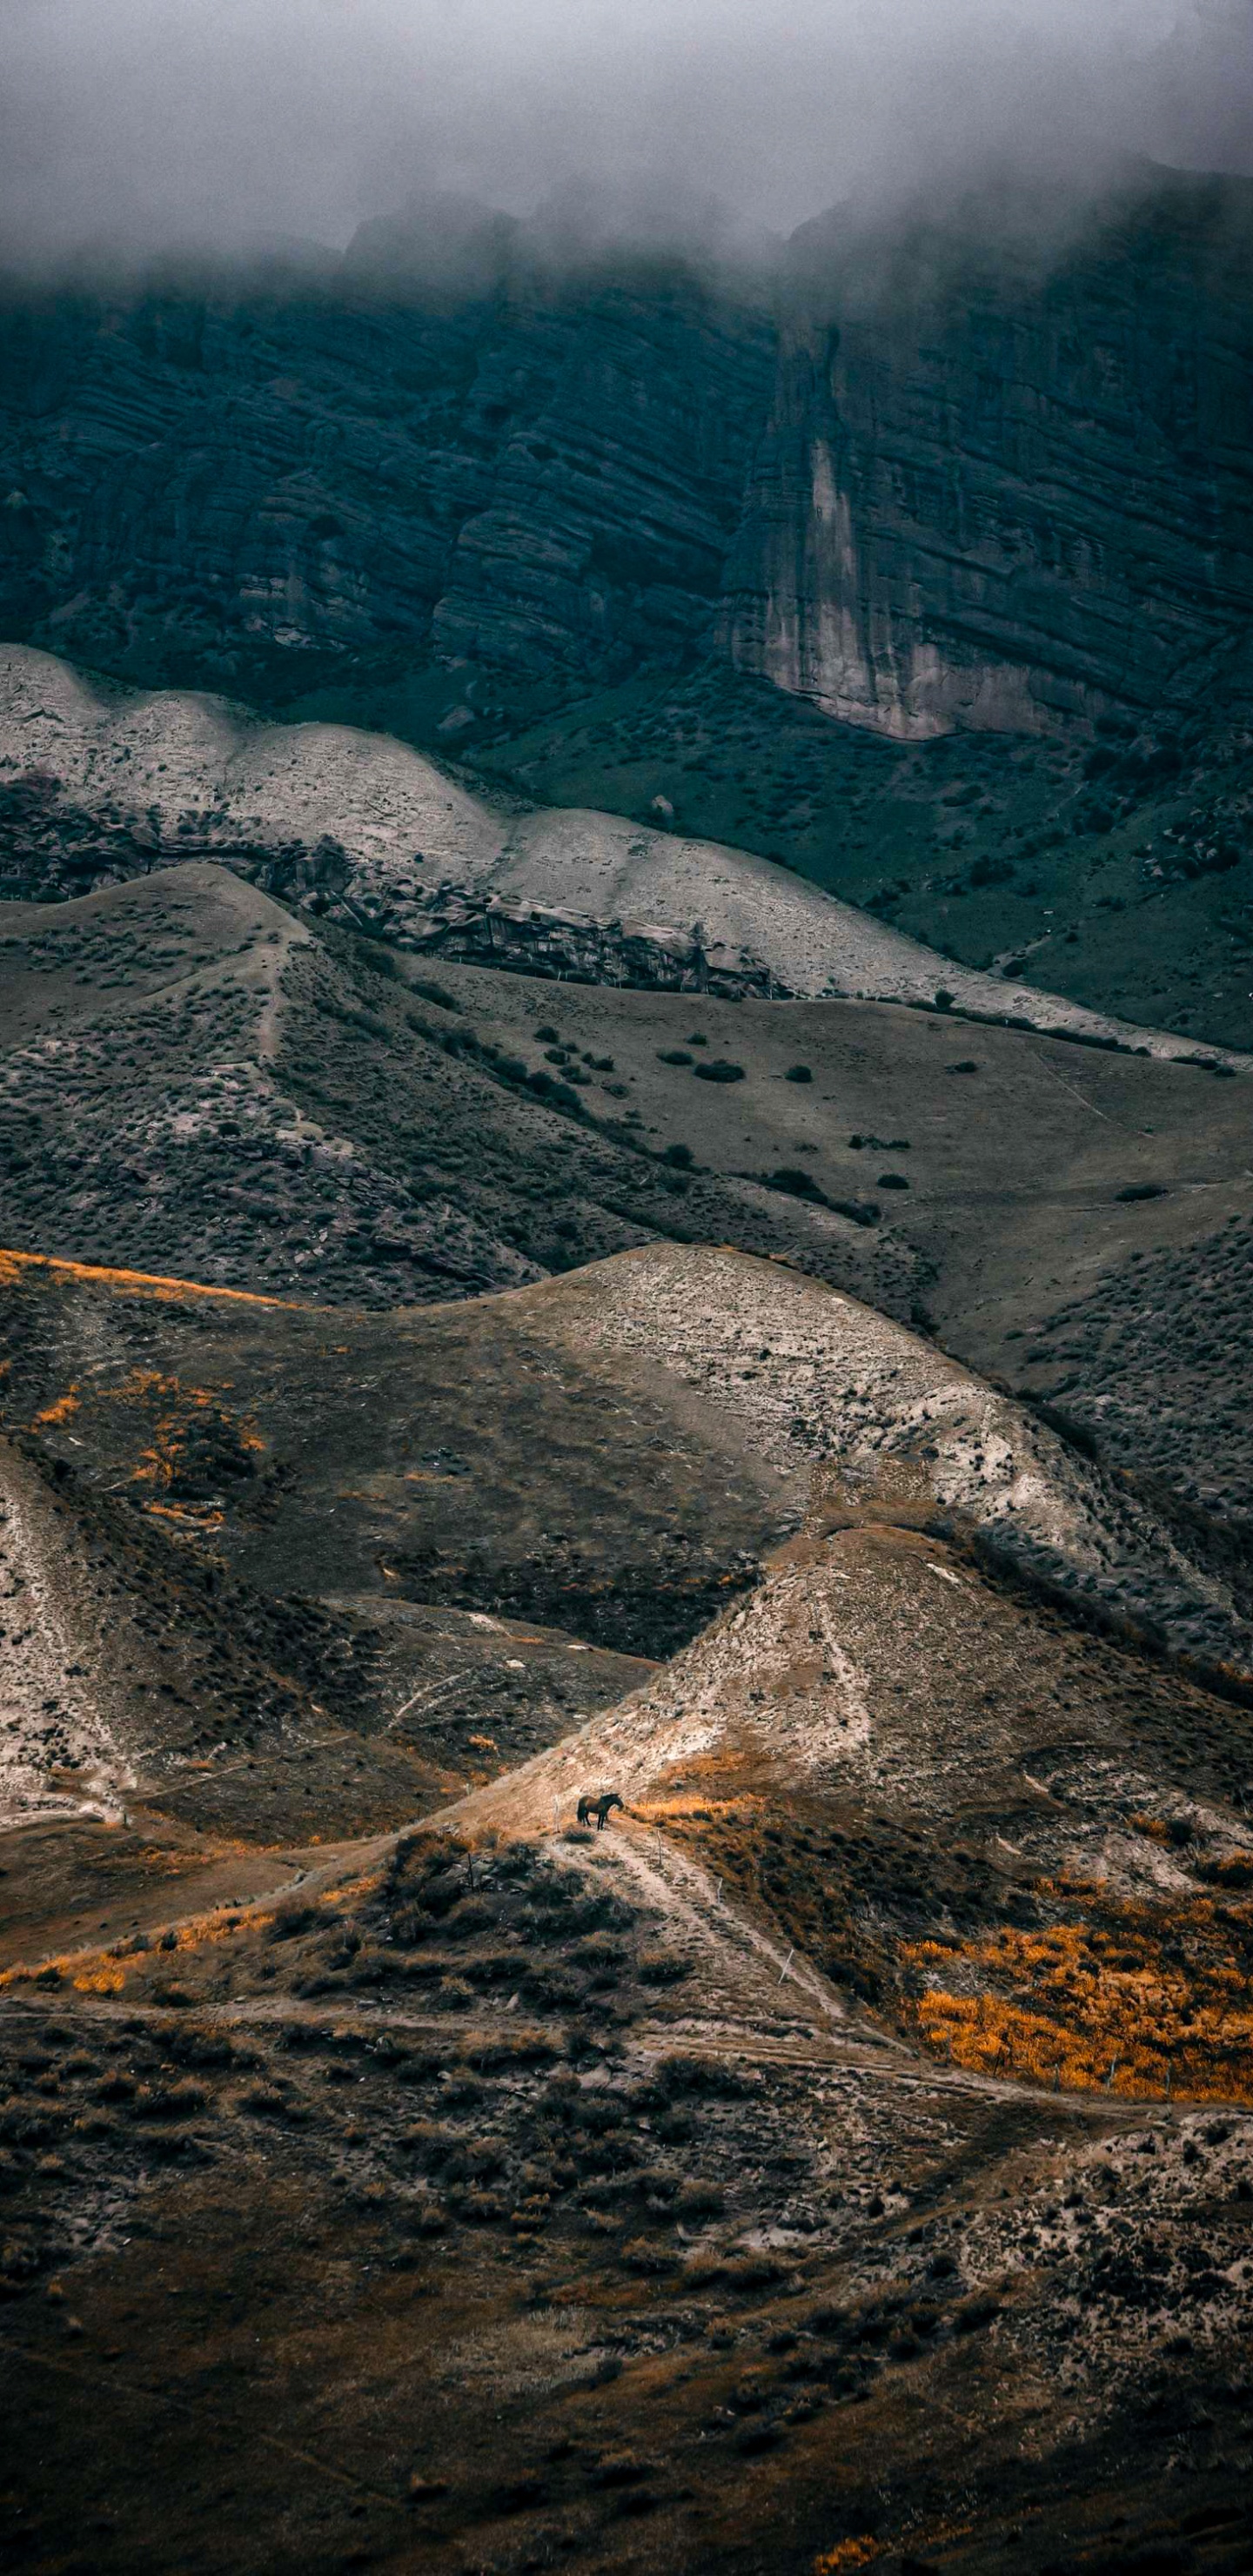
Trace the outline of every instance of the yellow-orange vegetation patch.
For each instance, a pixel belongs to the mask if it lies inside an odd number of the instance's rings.
[[[698,1790],[632,1801],[632,1813],[651,1824],[675,1826],[681,1830],[686,1823],[703,1824],[726,1818],[739,1822],[765,1806],[761,1798],[749,1795],[719,1798]]]
[[[1212,1885],[1228,1893],[1242,1891],[1253,1886],[1253,1862],[1247,1853],[1232,1853],[1210,1865],[1205,1874]]]
[[[148,1417],[148,1441],[131,1472],[131,1483],[150,1483],[167,1494],[186,1474],[265,1452],[267,1445],[252,1414],[236,1415],[222,1403],[220,1393],[154,1370],[134,1369],[122,1383],[106,1392],[108,1402],[142,1410]],[[222,1515],[184,1495],[165,1505],[168,1513],[209,1528],[220,1525]]]
[[[1073,2089],[1106,2087],[1114,2093],[1253,2102],[1253,1999],[1248,1972],[1253,1949],[1253,1904],[1222,1902],[1199,1895],[1153,1906],[1115,1897],[1104,1887],[1069,1882],[1042,1887],[1041,1895],[1087,1902],[1085,1916],[1028,1930],[1010,1926],[959,1944],[922,1941],[903,1948],[903,1961],[926,1976],[943,1969],[945,1982],[930,1985],[907,2006],[907,2015],[923,2042],[970,2069]],[[958,1966],[978,1990],[953,1991],[948,1981]]]
[[[76,1990],[86,1993],[116,1993],[121,1991],[126,1981],[122,1964],[103,1952],[95,1954],[62,1954],[34,1962],[19,1962],[0,1973],[0,1989],[26,1984],[45,1978],[54,1970],[61,1978],[69,1978]]]
[[[55,1969],[83,1993],[120,1993],[131,1976],[150,1970],[157,1964],[152,1946],[142,1950],[116,1952],[112,1949],[86,1953],[62,1954],[33,1963],[21,1962],[0,1973],[0,1988],[33,1981]],[[213,1911],[168,1928],[160,1944],[165,1958],[218,1944],[273,1920],[272,1914],[253,1908],[247,1898],[237,1905]],[[154,1926],[151,1938],[156,1938],[158,1927]]]
[[[157,1873],[166,1876],[202,1875],[208,1867],[225,1860],[246,1855],[253,1847],[239,1842],[206,1837],[193,1849],[168,1845],[152,1845],[137,1854],[137,1862],[146,1875]]]
[[[723,1742],[716,1750],[673,1767],[676,1777],[670,1783],[663,1776],[652,1796],[633,1801],[633,1811],[659,1823],[672,1822],[678,1830],[705,1824],[738,1823],[748,1832],[758,1831],[777,1794],[777,1785],[768,1778],[763,1785],[760,1748]]]
[[[146,1274],[118,1267],[91,1264],[0,1248],[0,1286],[17,1285],[25,1272],[41,1270],[67,1280],[93,1281],[148,1295],[163,1301],[192,1297],[205,1297],[293,1311],[310,1311],[303,1302],[157,1274]]]
[[[972,2071],[1053,2088],[1253,2103],[1253,1859],[1243,1852],[1204,1865],[1204,1889],[1132,1900],[1103,1885],[1070,1877],[1037,1882],[1032,1892],[1046,1924],[1023,1928],[994,1922],[1003,1891],[986,1870],[972,1885],[988,1928],[941,1940],[908,1938],[890,1928],[895,1889],[913,1914],[944,1899],[920,1877],[923,1864],[915,1847],[902,1880],[890,1843],[873,1840],[874,1819],[850,1816],[833,1840],[807,1830],[822,1819],[817,1802],[760,1792],[741,1764],[688,1764],[684,1788],[633,1804],[633,1813],[693,1850],[739,1900],[760,1906],[823,1971],[851,1983],[863,1999],[924,2046]],[[853,1842],[860,1845],[861,1871],[852,1869]]]
[[[80,1408],[81,1399],[76,1381],[64,1395],[36,1414],[33,1418],[32,1427],[61,1424],[71,1418]]]
[[[163,1518],[197,1531],[215,1529],[224,1525],[225,1515],[218,1507],[161,1503],[147,1501],[138,1507],[149,1515]]]
[[[228,1940],[244,1928],[252,1929],[262,1918],[259,1912],[251,1910],[246,1899],[238,1906],[230,1909],[229,1915],[212,1913],[174,1927],[176,1951],[192,1951]],[[150,1958],[152,1954],[137,1954],[137,1959]]]
[[[820,2553],[813,2562],[813,2576],[852,2576],[852,2572],[871,2563],[880,2553],[880,2543],[869,2534],[844,2539],[830,2550]]]
[[[378,1892],[383,1885],[383,1870],[380,1864],[343,1880],[337,1880],[334,1886],[323,1891],[318,1900],[329,1905],[347,1905],[356,1903]]]

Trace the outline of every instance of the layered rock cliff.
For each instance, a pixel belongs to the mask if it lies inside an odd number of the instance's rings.
[[[773,375],[773,331],[764,311],[678,272],[604,273],[576,284],[512,259],[503,239],[494,275],[415,283],[376,263],[106,295],[6,293],[0,322],[0,629],[129,676],[292,692],[351,656],[470,658],[523,673],[622,674],[647,654],[706,646]]]
[[[451,730],[489,713],[492,687],[617,681],[645,663],[721,656],[851,724],[905,740],[964,726],[1037,733],[1069,718],[1203,699],[1253,603],[1253,183],[1181,177],[1144,168],[1114,208],[1062,244],[1021,205],[933,214],[871,244],[838,214],[804,230],[772,286],[619,255],[561,269],[524,226],[465,217],[442,263],[428,254],[448,210],[368,230],[345,261],[88,292],[9,286],[0,306],[0,631],[135,679],[215,687],[279,703],[361,668],[469,670],[431,719]]]
[[[1045,258],[1029,241],[980,238],[980,208],[957,208],[943,230],[920,227],[874,258],[829,216],[797,238],[781,333],[775,394],[727,584],[726,645],[739,666],[809,696],[835,717],[907,741],[963,726],[1036,733],[1071,715],[1155,708],[1196,698],[1247,625],[1253,601],[1253,184],[1155,175],[1077,242]]]

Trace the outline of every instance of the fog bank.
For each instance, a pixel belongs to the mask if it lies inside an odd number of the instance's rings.
[[[695,0],[395,0],[31,0],[7,0],[0,40],[0,239],[5,255],[39,265],[85,251],[244,250],[287,237],[343,246],[359,224],[418,193],[458,190],[519,215],[553,203],[567,228],[753,246],[851,193],[879,201],[972,173],[986,160],[1050,170],[1078,192],[1097,184],[1111,157],[1131,150],[1184,166],[1253,170],[1253,0],[1029,0]]]

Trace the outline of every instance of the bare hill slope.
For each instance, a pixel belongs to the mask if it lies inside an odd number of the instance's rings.
[[[1036,2576],[1082,2545],[1114,2576],[1171,2563],[1236,2576],[1244,2544],[1251,2157],[1249,1710],[1092,1624],[1151,1584],[1178,1641],[1240,1622],[1141,1504],[936,1348],[815,1279],[735,1252],[660,1244],[502,1295],[382,1316],[9,1257],[13,1446],[2,1450],[10,1774],[0,2006],[5,2418],[21,2435],[8,2491],[29,2564],[64,2561],[88,2490],[102,2571],[302,2562],[521,2568],[578,2549],[620,2576],[945,2568],[991,2576],[1009,2551]],[[606,1637],[649,1606],[686,1644],[659,1670]],[[620,1797],[603,1836],[574,1821],[586,1791]],[[538,1595],[567,1604],[568,1629],[533,1618]]]
[[[751,854],[590,811],[511,811],[488,804],[403,743],[326,724],[272,726],[219,699],[183,694],[132,694],[88,679],[31,648],[10,645],[0,655],[0,760],[8,764],[12,885],[22,894],[56,894],[175,857],[230,859],[278,890],[343,897],[397,938],[441,880],[521,902],[583,911],[599,919],[702,928],[706,946],[730,966],[745,956],[764,963],[786,989],[797,994],[859,993],[930,1002],[942,986],[971,1008],[1020,1014],[1033,1025],[1088,1030],[1172,1055],[1193,1052],[1187,1040],[1129,1027],[1077,1004],[948,962],[894,930]]]
[[[193,865],[61,905],[0,905],[0,985],[7,1041],[0,1078],[0,1153],[8,1240],[17,1247],[314,1296],[416,1301],[521,1282],[675,1227],[810,1259],[907,1310],[915,1265],[910,1248],[833,1207],[806,1205],[733,1174],[679,1170],[619,1111],[613,1092],[576,1067],[600,1114],[589,1118],[571,1081],[546,1062],[540,1013],[523,1058],[473,1022],[374,970],[376,951],[315,934],[230,870]]]
[[[736,1252],[657,1244],[529,1289],[437,1309],[368,1317],[10,1259],[6,1297],[9,1416],[90,1477],[168,1514],[267,1589],[283,1590],[295,1565],[309,1589],[385,1593],[533,1617],[623,1651],[668,1654],[753,1574],[759,1555],[801,1524],[815,1477],[837,1517],[874,1492],[886,1460],[918,1519],[978,1533],[981,1544],[1107,1621],[1127,1621],[1202,1663],[1250,1666],[1247,1608],[1228,1570],[1189,1550],[1138,1495],[927,1342],[821,1282]]]
[[[539,1279],[650,1240],[679,1237],[781,1255],[897,1318],[930,1324],[969,1365],[1059,1403],[1114,1468],[1154,1473],[1186,1500],[1241,1521],[1253,1492],[1248,1413],[1228,1393],[1247,1370],[1250,1260],[1247,1084],[1175,1063],[873,1003],[748,1001],[550,983],[441,961],[439,980],[378,944],[299,919],[228,869],[191,863],[57,905],[0,905],[0,1238],[16,1250],[197,1279],[303,1302],[423,1303]]]

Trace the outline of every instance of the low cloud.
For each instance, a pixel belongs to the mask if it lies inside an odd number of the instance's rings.
[[[1253,170],[1253,0],[983,0],[661,0],[106,0],[7,0],[0,42],[0,236],[8,256],[40,263],[89,250],[238,249],[295,237],[341,247],[361,223],[414,195],[456,190],[520,215],[545,204],[556,227],[751,241],[789,230],[849,194],[873,203],[957,179],[992,160],[1092,186],[1118,153],[1138,152],[1185,165]]]

